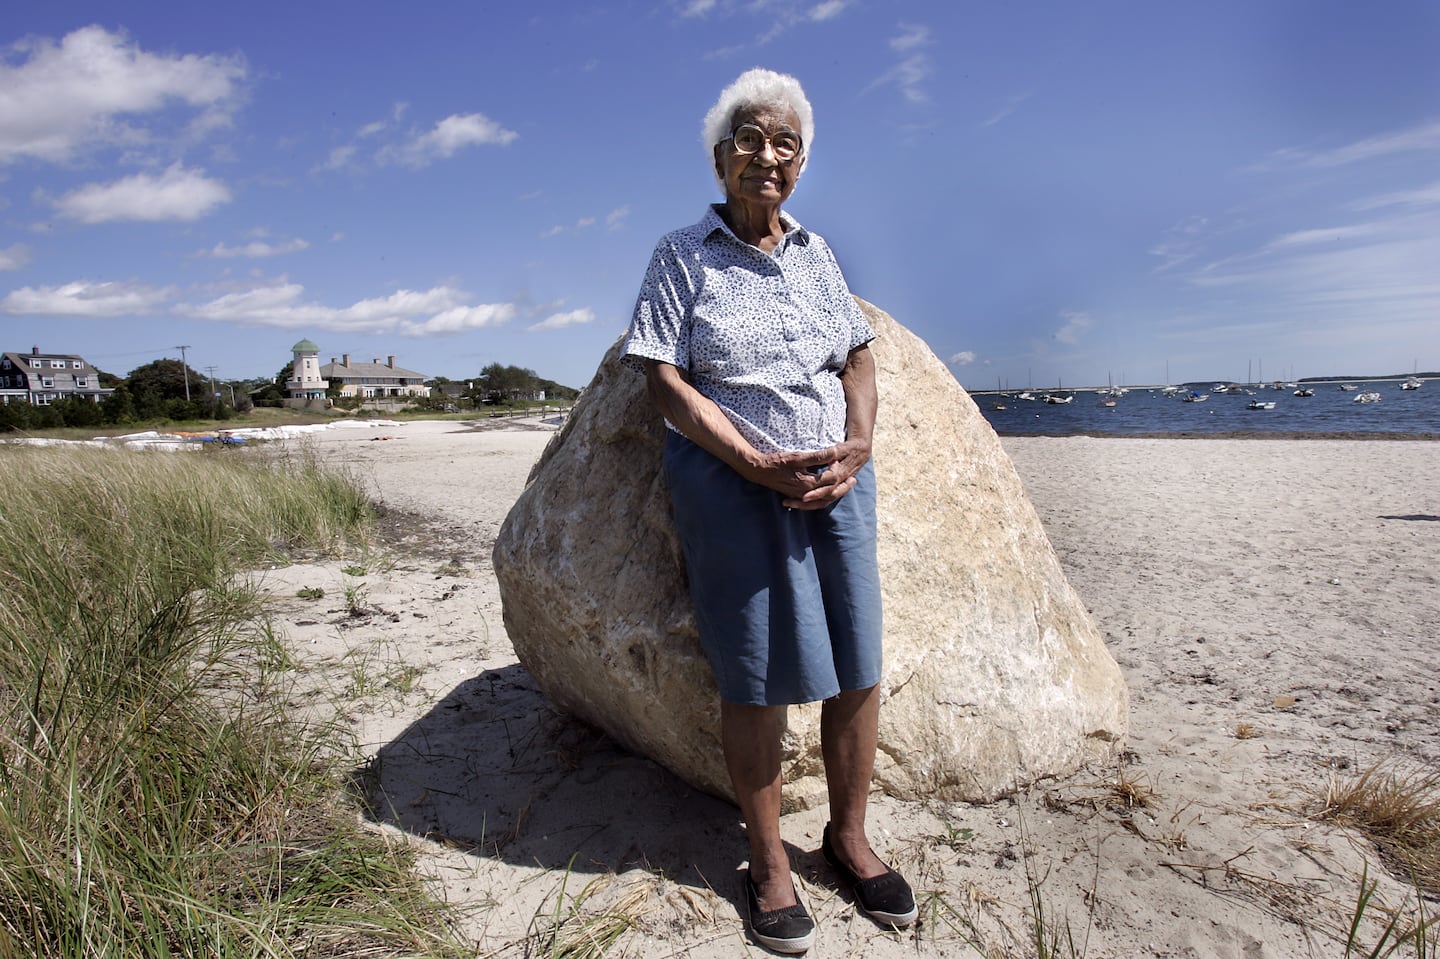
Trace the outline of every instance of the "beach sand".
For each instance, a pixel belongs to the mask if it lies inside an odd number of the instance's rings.
[[[812,956],[1035,956],[1037,898],[1054,955],[1204,957],[1339,956],[1366,864],[1382,902],[1398,906],[1407,893],[1364,837],[1317,817],[1328,785],[1379,763],[1435,766],[1440,757],[1440,673],[1432,647],[1440,626],[1440,442],[1312,440],[1025,438],[1003,439],[1066,570],[1124,671],[1132,696],[1132,730],[1123,764],[1086,770],[990,805],[904,803],[876,795],[870,820],[876,849],[912,880],[923,915],[915,929],[885,932],[857,913],[818,854],[824,807],[783,820],[803,898],[820,923]],[[745,939],[740,878],[746,847],[736,811],[550,707],[518,664],[505,634],[489,553],[497,530],[547,439],[548,426],[421,423],[322,433],[301,440],[354,471],[385,507],[383,550],[265,573],[281,627],[296,649],[295,704],[321,715],[335,708],[356,735],[360,781],[377,795],[376,826],[413,845],[441,895],[463,908],[461,931],[482,955],[524,956],[527,936],[603,929],[603,916],[631,917],[612,955],[709,957],[768,954]],[[324,598],[300,600],[297,590],[323,588]]]

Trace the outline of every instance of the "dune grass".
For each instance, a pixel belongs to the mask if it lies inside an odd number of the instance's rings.
[[[1351,777],[1333,779],[1328,783],[1321,816],[1358,830],[1374,841],[1395,872],[1429,895],[1440,895],[1440,770],[1432,767],[1404,767],[1391,763],[1378,763]]]
[[[294,550],[335,550],[364,540],[372,515],[356,485],[304,458],[276,462],[248,451],[218,450],[181,454],[77,448],[0,448],[0,777],[0,956],[143,957],[431,956],[458,954],[438,910],[412,875],[403,848],[364,831],[340,799],[337,730],[294,722],[254,661],[275,638],[241,571]]]
[[[1345,943],[1345,955],[1381,959],[1398,955],[1426,959],[1440,954],[1440,927],[1432,910],[1427,910],[1426,899],[1440,894],[1440,772],[1433,768],[1382,760],[1348,777],[1333,777],[1327,784],[1318,818],[1330,820],[1360,832],[1374,843],[1390,873],[1408,884],[1411,892],[1399,906],[1387,907],[1377,897],[1378,882],[1369,879],[1369,863],[1364,868]],[[1374,930],[1373,943],[1365,935]]]

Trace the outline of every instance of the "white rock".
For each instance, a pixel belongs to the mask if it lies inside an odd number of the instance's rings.
[[[886,654],[876,785],[900,799],[986,800],[1115,753],[1126,732],[1128,697],[1120,672],[1076,593],[1070,587],[1011,463],[973,402],[924,343],[870,303],[860,302],[880,337],[871,345],[877,362],[880,411],[874,440]],[[711,794],[731,796],[719,741],[717,694],[697,638],[660,464],[665,427],[647,398],[643,377],[619,365],[617,343],[541,458],[501,529],[494,552],[507,630],[522,661],[549,699]],[[816,703],[790,709],[785,764],[787,803],[791,808],[825,801]]]

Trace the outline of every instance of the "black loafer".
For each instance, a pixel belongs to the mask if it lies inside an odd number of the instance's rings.
[[[802,953],[808,950],[814,942],[816,926],[796,894],[797,901],[795,905],[763,912],[759,908],[758,893],[747,868],[745,879],[748,916],[752,934],[757,942],[772,951],[790,954]]]
[[[855,901],[861,910],[877,922],[895,927],[904,927],[913,923],[919,914],[911,887],[901,875],[887,865],[885,874],[862,880],[840,861],[830,841],[828,822],[823,832],[822,855],[849,885]]]

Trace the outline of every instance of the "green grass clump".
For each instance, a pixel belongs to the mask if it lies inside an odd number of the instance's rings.
[[[256,663],[275,639],[241,570],[293,548],[327,550],[365,539],[372,514],[356,485],[306,459],[276,462],[236,451],[178,454],[79,448],[12,447],[0,450],[0,763],[0,956],[143,957],[428,956],[450,954],[440,915],[409,872],[405,852],[360,829],[353,813],[337,803],[336,732],[292,720]]]

